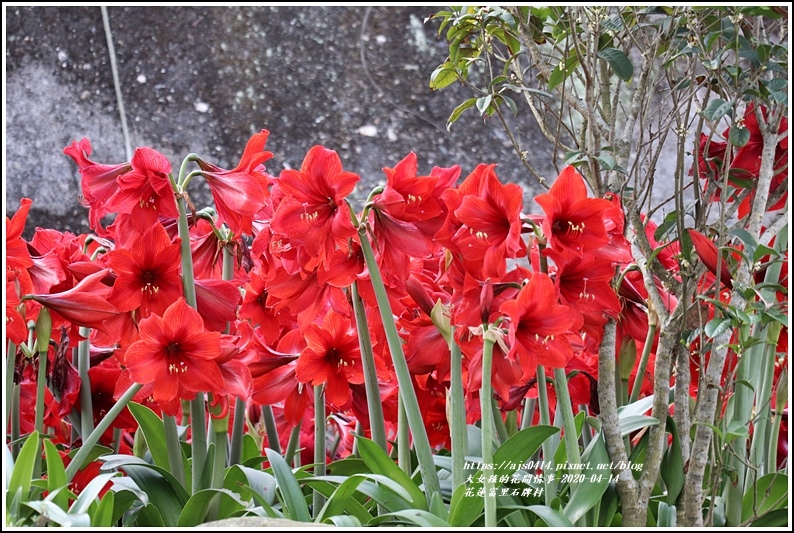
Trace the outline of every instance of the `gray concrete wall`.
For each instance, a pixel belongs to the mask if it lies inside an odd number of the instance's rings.
[[[177,169],[183,157],[193,151],[223,167],[234,167],[249,136],[263,128],[272,132],[266,147],[276,155],[267,166],[271,173],[298,166],[311,145],[322,144],[339,152],[346,169],[360,174],[363,181],[355,193],[359,201],[383,178],[382,167],[392,166],[413,149],[418,154],[421,173],[437,166],[462,165],[464,176],[480,162],[498,162],[500,178],[524,185],[527,202],[536,192],[496,119],[485,122],[470,109],[448,134],[444,123],[456,105],[472,95],[460,85],[435,93],[428,88],[429,75],[447,55],[447,47],[436,35],[437,24],[422,22],[441,7],[372,7],[368,15],[365,7],[110,7],[109,15],[133,147],[146,145],[163,152]],[[38,225],[77,232],[87,231],[87,211],[78,204],[80,178],[73,163],[61,153],[64,146],[85,136],[92,140],[95,161],[111,163],[127,160],[100,7],[7,7],[6,163],[7,215],[15,212],[23,195],[34,199],[26,235]],[[518,117],[522,140],[536,168],[552,179],[551,146],[530,123],[529,117]],[[203,182],[190,191],[197,206],[208,205],[211,199]],[[367,60],[361,59],[361,44]]]

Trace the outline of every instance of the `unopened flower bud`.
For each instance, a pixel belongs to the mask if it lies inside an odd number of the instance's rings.
[[[51,336],[52,322],[50,314],[46,307],[42,307],[39,312],[36,324],[36,335],[38,346],[38,352],[47,354],[49,348],[49,344]]]
[[[493,286],[489,277],[484,283],[482,287],[480,296],[481,322],[484,323],[488,323],[493,302],[494,295]]]

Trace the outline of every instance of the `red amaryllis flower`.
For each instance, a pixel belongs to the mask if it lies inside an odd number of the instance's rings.
[[[464,196],[460,205],[455,211],[455,215],[463,225],[457,232],[454,238],[466,262],[482,262],[482,273],[484,277],[499,277],[504,275],[506,270],[505,259],[518,257],[523,252],[525,247],[520,237],[521,225],[520,215],[523,202],[521,187],[514,184],[503,185],[499,181],[494,170],[494,166],[479,165],[475,171],[485,173],[479,193]]]
[[[533,274],[528,284],[522,288],[515,300],[510,300],[501,305],[500,310],[510,318],[509,328],[510,358],[519,358],[525,371],[525,377],[532,377],[536,366],[540,364],[550,368],[563,368],[574,354],[566,336],[574,322],[570,309],[566,306],[557,304],[553,283],[547,274]]]
[[[267,187],[270,181],[264,171],[263,163],[272,157],[272,153],[264,149],[269,134],[268,130],[263,130],[249,139],[238,165],[234,169],[225,170],[199,159],[198,163],[202,171],[202,175],[206,178],[213,196],[219,220],[219,224],[225,222],[235,234],[246,233],[251,235],[253,218],[262,207],[267,193]]]
[[[156,402],[168,402],[176,398],[191,399],[196,395],[184,392],[219,392],[224,386],[223,377],[215,359],[220,355],[220,333],[205,331],[203,320],[197,311],[188,306],[183,297],[167,308],[162,318],[154,314],[141,321],[139,330],[141,338],[127,349],[124,359],[131,379],[140,384],[153,384],[152,395]]]
[[[24,197],[20,201],[20,207],[10,220],[7,216],[6,237],[6,281],[19,280],[21,294],[26,294],[32,292],[32,284],[27,270],[34,265],[26,243],[22,236],[30,208],[33,200]]]
[[[583,320],[583,330],[599,344],[602,334],[602,328],[610,316],[615,319],[621,310],[620,301],[610,283],[615,273],[615,268],[610,261],[602,259],[592,253],[585,253],[581,258],[562,252],[546,249],[546,255],[552,258],[557,268],[555,275],[555,286],[560,296],[560,300],[571,309],[572,313]]]
[[[358,338],[348,319],[332,310],[323,319],[322,327],[313,323],[306,328],[305,335],[307,346],[300,354],[295,372],[298,381],[316,386],[326,384],[326,397],[329,404],[336,407],[340,407],[346,404],[350,398],[349,383],[359,384],[364,382]]]
[[[241,296],[238,285],[234,281],[220,280],[203,280],[195,279],[195,286],[197,309],[204,321],[207,329],[222,332],[227,327],[228,323],[237,319],[237,306],[240,302]]]
[[[146,317],[153,312],[160,315],[181,295],[181,282],[179,274],[180,260],[180,247],[178,243],[172,243],[165,230],[161,225],[155,224],[139,238],[134,240],[129,249],[119,249],[108,253],[108,264],[117,275],[110,300],[122,312],[129,311],[140,308],[141,317]]]
[[[263,405],[274,405],[283,402],[283,410],[285,418],[290,427],[295,427],[302,420],[311,395],[307,387],[297,381],[295,374],[298,355],[307,345],[299,329],[292,329],[280,338],[276,351],[266,347],[255,334],[252,344],[260,354],[260,361],[248,365],[253,379],[251,395],[252,402]]]
[[[549,191],[534,198],[541,206],[547,216],[543,224],[543,229],[553,249],[566,250],[578,256],[587,251],[594,251],[608,243],[609,237],[606,232],[603,220],[604,213],[613,206],[607,199],[587,198],[587,190],[583,179],[573,166],[566,166]]]
[[[687,231],[692,241],[695,250],[703,263],[709,270],[712,274],[716,275],[717,264],[719,256],[717,248],[713,242],[707,237],[693,229],[688,229]],[[724,257],[720,263],[720,279],[723,284],[729,288],[732,288],[732,277],[726,261]]]
[[[85,137],[79,142],[75,141],[63,150],[64,154],[72,158],[78,166],[78,170],[81,175],[81,182],[83,201],[89,206],[89,227],[104,236],[104,230],[99,221],[111,211],[105,205],[118,188],[116,180],[120,176],[130,171],[132,167],[129,162],[111,165],[96,163],[88,159],[92,151],[91,142]]]
[[[436,217],[441,214],[442,210],[437,200],[432,194],[441,176],[417,176],[417,157],[412,151],[392,169],[387,167],[383,169],[387,177],[387,183],[382,193],[376,196],[373,203],[376,209],[389,213],[392,217],[406,221],[421,221]]]
[[[171,165],[164,155],[148,147],[136,148],[131,162],[132,170],[117,177],[118,189],[107,202],[107,208],[113,212],[129,215],[121,220],[143,233],[156,222],[161,215],[167,217],[178,217],[178,213],[174,193],[167,175],[171,172]],[[118,218],[115,224],[120,224]]]
[[[300,170],[289,169],[282,172],[276,184],[285,195],[276,209],[271,226],[273,231],[287,236],[292,244],[301,244],[310,256],[324,263],[333,253],[337,241],[344,243],[355,234],[348,209],[344,201],[360,179],[356,174],[343,171],[341,161],[337,153],[321,146],[315,146],[307,153]]]
[[[119,315],[119,311],[108,299],[111,291],[110,287],[102,283],[103,278],[108,274],[106,268],[84,278],[81,282],[71,289],[60,293],[52,294],[31,295],[30,299],[34,300],[45,306],[73,324],[103,331],[105,327],[104,322]]]

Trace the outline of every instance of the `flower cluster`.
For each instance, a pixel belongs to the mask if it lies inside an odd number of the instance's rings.
[[[106,409],[107,399],[120,396],[132,382],[144,385],[136,399],[165,414],[181,414],[181,401],[210,393],[214,415],[227,413],[235,398],[245,402],[251,415],[264,405],[275,408],[284,439],[297,424],[311,434],[311,387],[324,386],[326,404],[344,429],[357,420],[366,432],[369,424],[361,337],[369,339],[387,429],[396,433],[398,385],[361,239],[371,240],[432,445],[448,445],[447,390],[450,385],[450,345],[456,342],[463,354],[463,378],[470,422],[478,419],[485,331],[495,335],[491,381],[499,407],[506,413],[537,394],[537,369],[566,368],[573,404],[597,412],[598,349],[608,320],[618,322],[616,347],[628,380],[638,371],[637,355],[650,343],[650,364],[643,371],[651,375],[658,334],[649,328],[648,293],[624,234],[624,216],[619,196],[593,198],[576,168],[566,166],[549,191],[534,198],[544,215],[524,215],[522,188],[500,182],[495,165],[480,165],[462,180],[459,166],[420,173],[413,152],[385,172],[387,184],[374,190],[360,213],[347,200],[361,178],[344,169],[337,152],[315,145],[298,168],[271,175],[262,164],[272,156],[265,149],[267,130],[251,137],[237,166],[229,171],[191,155],[199,169],[175,179],[166,157],[150,148],[137,148],[130,162],[103,165],[90,160],[91,144],[86,138],[64,149],[78,166],[93,237],[38,229],[30,243],[21,238],[30,199],[7,224],[7,337],[18,345],[27,339],[26,325],[44,305],[52,313],[55,348],[49,354],[60,376],[46,422],[68,437],[63,418],[74,406],[80,382],[70,360],[57,354],[87,337],[91,347],[91,386],[95,409]],[[199,177],[207,179],[216,209],[185,213],[188,182]],[[678,245],[653,242],[654,225],[648,221],[648,240],[664,248],[658,257],[676,277]],[[754,138],[732,158],[732,165],[752,174]],[[711,264],[711,240],[695,232],[689,234],[705,263]],[[713,169],[718,143],[713,143],[699,162],[702,178]],[[29,366],[19,363],[16,378],[24,387],[35,382]],[[656,280],[664,304],[671,310],[676,299]],[[348,453],[352,442],[346,429],[336,454]],[[126,431],[135,428],[134,420],[121,416],[115,426]],[[355,316],[354,283],[363,305],[363,316]],[[730,287],[729,265],[722,261],[722,282]],[[650,380],[640,377],[644,392],[650,392]],[[751,129],[753,114],[749,110],[745,126]],[[180,214],[189,224],[180,229]]]

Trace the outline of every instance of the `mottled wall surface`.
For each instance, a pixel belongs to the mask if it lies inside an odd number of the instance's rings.
[[[472,94],[459,85],[435,93],[427,87],[431,72],[446,57],[447,47],[436,35],[437,24],[423,20],[441,7],[436,7],[338,7],[192,7],[136,8],[109,7],[109,15],[133,147],[147,145],[164,153],[176,167],[192,151],[222,167],[234,167],[250,134],[264,128],[272,132],[267,147],[276,156],[267,165],[271,173],[298,166],[311,145],[322,144],[339,152],[346,169],[363,176],[354,196],[360,202],[383,177],[382,167],[394,165],[411,150],[417,152],[421,173],[435,166],[461,165],[465,176],[478,162],[497,162],[500,178],[525,186],[527,202],[536,191],[496,119],[484,121],[469,109],[448,133],[444,123],[454,107]],[[116,163],[127,159],[100,7],[8,7],[7,12],[6,161],[7,215],[17,210],[21,196],[34,199],[26,235],[38,225],[77,232],[87,231],[86,210],[79,205],[79,173],[61,149],[72,141],[87,136],[92,142],[96,162]],[[550,143],[531,125],[529,117],[517,117],[523,148],[529,151],[533,164],[549,178],[554,178]],[[198,207],[210,202],[205,184],[197,181],[190,191]]]

